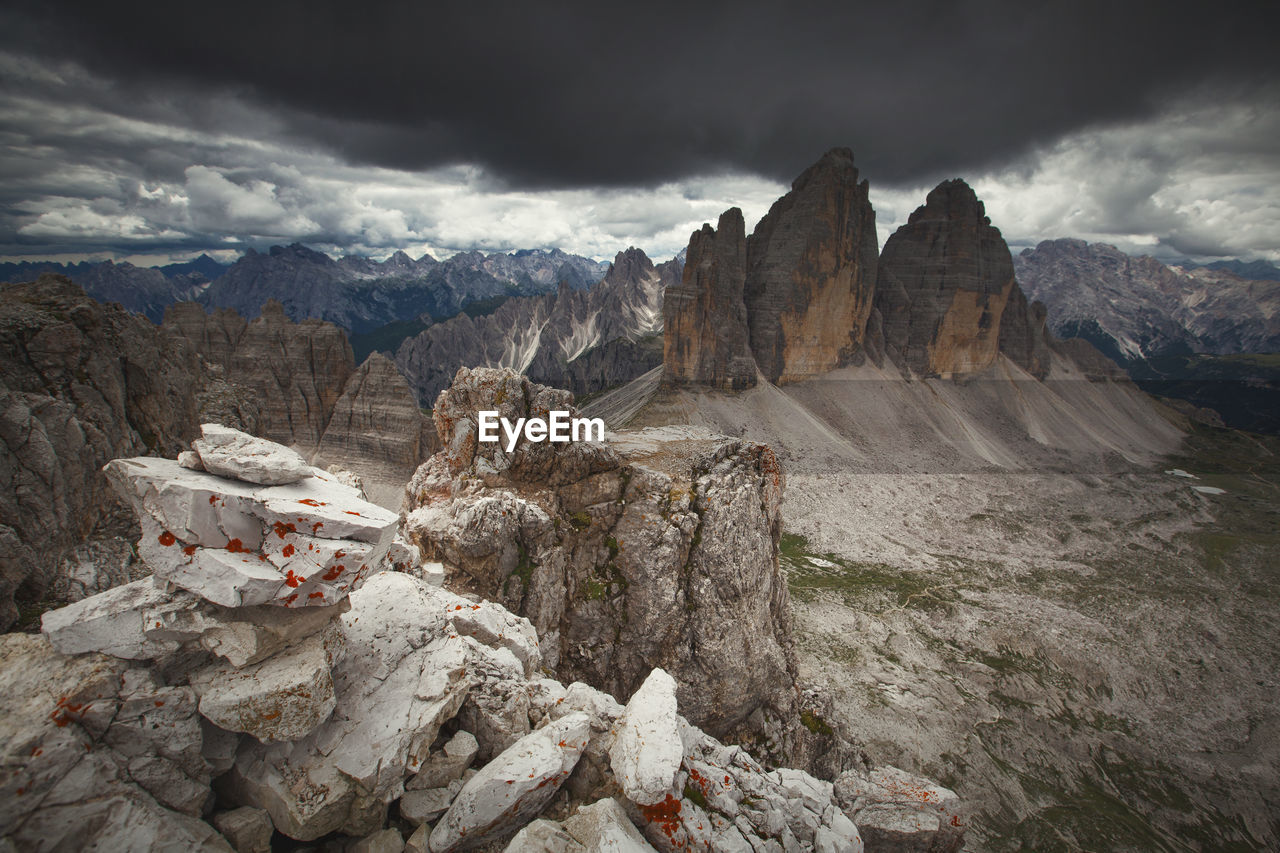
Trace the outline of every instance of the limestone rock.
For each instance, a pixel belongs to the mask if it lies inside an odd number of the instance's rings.
[[[1048,374],[1052,363],[1050,343],[1051,336],[1047,328],[1047,313],[1045,305],[1039,302],[1028,303],[1021,287],[1016,284],[1011,291],[1009,301],[1002,315],[999,333],[999,351],[1038,380],[1044,380]]]
[[[618,853],[653,853],[653,849],[633,825],[621,805],[613,798],[604,798],[590,805],[580,806],[576,812],[563,822],[565,831],[584,846],[588,853],[611,851]]]
[[[96,538],[85,542],[69,551],[58,566],[57,574],[46,595],[52,601],[72,603],[111,589],[150,576],[150,569],[136,556],[132,542],[118,536]]]
[[[422,766],[418,773],[407,782],[406,788],[410,790],[446,787],[452,782],[459,779],[475,758],[479,750],[479,745],[474,735],[466,731],[458,731],[444,746],[440,752],[434,753]]]
[[[501,832],[519,825],[537,813],[550,800],[573,769],[586,746],[590,730],[590,718],[578,712],[565,717],[525,736],[484,767],[460,792],[449,809],[431,833],[431,848],[434,853],[467,849]]]
[[[182,468],[171,460],[144,458],[112,461],[105,470],[115,489],[132,504],[144,530],[138,551],[156,575],[228,608],[268,603],[285,606],[326,606],[338,603],[358,580],[377,568],[393,538],[399,522],[393,513],[359,499],[354,492],[319,473],[293,484],[263,487]]]
[[[331,668],[341,649],[342,633],[332,628],[324,633],[315,634],[259,663],[242,668],[220,665],[191,674],[191,683],[199,697],[199,712],[222,729],[250,734],[261,742],[292,741],[304,737],[327,719],[336,705]]]
[[[618,458],[605,444],[586,440],[566,443],[532,442],[520,438],[511,453],[507,453],[505,442],[482,443],[478,441],[477,412],[483,409],[494,410],[514,424],[520,418],[546,419],[551,410],[564,410],[577,417],[569,392],[538,385],[509,369],[474,369],[461,368],[455,377],[453,385],[436,400],[433,417],[443,448],[441,454],[451,475],[470,469],[508,477],[515,481],[553,486],[577,482],[592,474],[616,467]]]
[[[404,839],[398,830],[394,828],[387,828],[371,834],[351,845],[348,849],[348,853],[400,853],[404,848]]]
[[[676,683],[663,669],[655,669],[629,700],[622,718],[617,727],[617,734],[610,755],[614,774],[628,798],[639,805],[652,805],[662,801],[671,793],[684,754],[677,723]]]
[[[407,382],[392,362],[376,351],[370,355],[348,380],[325,427],[316,452],[316,464],[324,467],[328,461],[360,460],[362,471],[374,479],[403,483],[429,454],[428,439],[424,432],[426,420]]]
[[[744,298],[750,333],[750,348],[763,376],[776,383],[808,379],[850,362],[861,347],[876,285],[878,256],[874,212],[869,201],[867,181],[860,181],[849,149],[833,149],[796,179],[790,192],[777,201],[747,240]]]
[[[528,824],[514,836],[504,850],[504,853],[584,853],[585,848],[569,834],[557,823],[544,819],[537,819]]]
[[[201,426],[202,438],[194,440],[191,447],[200,458],[202,470],[224,477],[265,485],[282,485],[296,482],[311,475],[311,469],[298,453],[282,445],[213,423],[206,423]]]
[[[707,225],[691,235],[682,280],[667,287],[663,301],[664,330],[663,375],[667,382],[678,384],[695,384],[727,389],[739,389],[755,386],[756,368],[749,345],[747,309],[742,297],[746,276],[746,246],[745,227],[741,211],[733,207],[721,215],[716,230]]]
[[[169,591],[148,577],[42,614],[42,629],[56,650],[69,655],[93,651],[127,659],[150,659],[178,649],[176,638],[160,633],[147,633],[150,626],[160,630],[173,612],[193,609],[198,606],[199,598],[191,593]]]
[[[885,342],[891,356],[920,376],[965,377],[992,366],[999,352],[1002,327],[1011,331],[1010,349],[1018,352],[1028,367],[1035,367],[1034,360],[1042,352],[1032,340],[1029,319],[1012,317],[1007,325],[1002,318],[1012,299],[1014,311],[1027,309],[1025,299],[1014,298],[1015,282],[1012,257],[999,231],[991,225],[982,203],[963,180],[945,181],[929,193],[926,201],[888,240],[881,255],[875,303],[883,319]]]
[[[841,775],[834,785],[835,796],[846,813],[852,817],[870,850],[921,850],[942,853],[953,853],[963,846],[965,820],[960,810],[959,800],[953,792],[930,781],[893,767],[881,767],[867,773],[851,770]]]
[[[403,791],[404,780],[423,765],[442,724],[455,716],[482,666],[483,648],[472,639],[448,634],[446,609],[456,598],[399,573],[381,573],[351,594],[352,609],[341,618],[347,653],[333,670],[337,705],[328,719],[309,735],[292,743],[242,745],[229,779],[229,789],[237,802],[267,809],[279,831],[299,840],[311,840],[339,829],[354,835],[352,828],[363,824],[371,810],[382,809]],[[520,672],[519,664],[509,652],[508,678]]]
[[[476,410],[501,408],[514,398],[539,398],[548,391],[509,372],[459,371],[460,387],[441,393],[435,412],[446,449],[423,465],[409,486],[405,532],[428,560],[440,560],[449,567],[449,585],[495,601],[528,618],[539,634],[541,659],[564,680],[582,680],[615,696],[629,697],[656,666],[675,677],[680,708],[691,720],[718,735],[750,738],[799,726],[787,588],[777,564],[783,474],[768,447],[690,429],[660,429],[613,435],[588,468],[568,444],[547,452],[536,488],[493,450],[476,450],[474,427]]]
[[[42,276],[38,282],[0,286],[0,542],[0,630],[9,628],[17,614],[12,595],[21,586],[25,600],[38,600],[53,579],[53,569],[68,549],[78,544],[118,506],[98,471],[111,458],[152,452],[177,453],[194,432],[199,362],[181,340],[117,306],[99,304],[62,276]]]
[[[287,318],[281,303],[271,300],[263,305],[261,314],[250,323],[237,342],[229,373],[253,391],[261,407],[261,434],[271,440],[313,448],[319,444],[325,427],[355,367],[351,348],[342,330],[332,324],[310,319],[295,324]]]
[[[126,663],[99,655],[68,657],[55,653],[43,637],[9,633],[0,638],[0,788],[0,835],[23,850],[102,849],[157,849],[172,844],[195,850],[229,850],[224,841],[197,817],[209,795],[209,771],[200,754],[200,730],[190,689],[161,686],[144,671],[127,669]]]
[[[271,853],[271,840],[274,830],[270,817],[265,811],[249,807],[241,807],[236,809],[215,813],[211,821],[216,828],[238,853]]]
[[[407,791],[399,800],[399,810],[402,818],[415,826],[434,821],[450,807],[455,792],[446,787],[418,789]]]

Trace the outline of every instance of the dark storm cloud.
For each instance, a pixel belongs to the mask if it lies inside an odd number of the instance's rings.
[[[850,145],[874,182],[903,185],[994,167],[1082,127],[1150,116],[1192,85],[1238,92],[1275,77],[1274,23],[1259,4],[929,3],[925,4],[601,3],[244,3],[18,3],[0,15],[3,47],[49,60],[71,59],[117,85],[100,90],[121,116],[188,112],[189,127],[225,130],[242,119],[231,105],[223,116],[196,107],[216,93],[224,104],[247,102],[270,109],[279,136],[323,146],[345,161],[412,170],[454,163],[477,163],[513,185],[552,187],[646,185],[697,174],[739,170],[788,181],[829,145]]]

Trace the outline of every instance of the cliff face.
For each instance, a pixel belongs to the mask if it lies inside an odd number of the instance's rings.
[[[374,352],[350,377],[327,422],[313,463],[324,467],[332,463],[350,465],[353,459],[363,461],[363,471],[379,480],[404,483],[422,461],[433,449],[434,431],[419,409],[406,380],[385,356]]]
[[[260,432],[264,437],[286,443],[294,443],[313,448],[319,444],[326,424],[354,368],[354,359],[350,345],[340,328],[318,320],[305,320],[295,324],[287,318],[280,302],[268,301],[258,318],[250,323],[238,342],[231,364],[231,372],[238,382],[250,388],[258,399],[263,415]]]
[[[990,368],[1001,353],[1038,379],[1048,375],[1051,353],[1043,306],[1029,303],[1015,281],[1012,257],[998,230],[991,226],[982,204],[963,180],[947,181],[935,188],[877,256],[874,212],[848,149],[834,149],[804,172],[745,240],[745,270],[741,265],[741,217],[735,209],[722,216],[718,230],[707,226],[692,235],[684,279],[666,290],[663,380],[667,383],[733,390],[754,386],[755,369],[775,385],[802,381],[868,358],[879,366],[885,356],[919,376],[967,377]]]
[[[884,320],[885,342],[891,356],[922,376],[960,376],[985,370],[997,359],[1002,318],[1015,286],[1012,257],[998,230],[991,226],[981,202],[963,180],[944,181],[929,194],[926,201],[886,243],[880,262],[876,304]]]
[[[867,181],[860,182],[849,149],[833,149],[794,182],[792,191],[777,201],[747,241],[747,270],[744,295],[750,330],[750,346],[760,370],[773,383],[808,379],[849,362],[862,344],[876,280],[877,252],[874,212],[869,202]]]
[[[181,339],[114,305],[100,305],[64,277],[47,275],[34,282],[3,286],[0,298],[0,543],[0,630],[11,626],[16,616],[14,593],[29,602],[41,597],[62,554],[89,534],[116,506],[98,469],[113,457],[158,451],[176,453],[196,431],[196,391],[201,373],[198,360]]]
[[[561,678],[582,680],[621,697],[632,694],[653,666],[662,666],[677,679],[680,704],[690,719],[710,732],[763,743],[765,731],[791,730],[765,746],[772,751],[786,750],[798,737],[795,657],[790,636],[787,587],[777,563],[783,477],[776,459],[767,446],[697,431],[648,431],[623,435],[609,443],[519,443],[512,453],[476,441],[476,410],[496,409],[506,417],[544,417],[548,409],[570,409],[569,394],[530,382],[508,370],[463,370],[437,401],[434,417],[445,449],[423,465],[409,486],[406,533],[427,558],[444,561],[451,586],[479,593],[529,618],[540,633],[544,658]]]
[[[375,352],[357,370],[347,338],[339,328],[320,320],[291,321],[279,302],[269,301],[256,319],[248,323],[227,308],[208,315],[197,303],[179,303],[166,312],[165,327],[188,341],[210,368],[211,375],[200,391],[201,418],[233,426],[316,453],[316,464],[341,464],[379,482],[402,484],[434,447],[434,431],[421,412],[406,380],[389,360]]]
[[[743,297],[746,275],[746,242],[744,221],[740,209],[732,208],[721,215],[716,230],[707,225],[691,236],[681,283],[667,287],[663,302],[664,330],[664,376],[668,382],[698,384],[727,389],[739,389],[753,386],[756,381],[756,368],[750,351],[747,312]]]

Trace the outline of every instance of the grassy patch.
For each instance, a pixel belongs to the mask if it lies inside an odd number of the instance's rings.
[[[902,570],[886,564],[852,561],[830,553],[812,553],[805,538],[795,534],[783,533],[780,540],[780,562],[785,571],[792,596],[802,601],[812,601],[824,594],[837,596],[847,604],[865,606],[877,601],[897,606],[934,607],[944,603],[950,596],[937,590],[943,579],[931,572]]]
[[[807,709],[803,709],[800,713],[800,721],[805,728],[816,735],[829,736],[834,734],[832,727],[818,715]]]

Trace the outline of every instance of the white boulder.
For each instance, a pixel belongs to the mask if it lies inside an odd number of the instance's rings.
[[[615,776],[627,797],[636,804],[644,806],[660,803],[672,792],[684,753],[677,717],[676,685],[674,679],[661,668],[655,668],[629,701],[616,729],[617,734],[610,752],[610,762]]]
[[[292,483],[311,475],[311,468],[297,452],[277,443],[217,424],[202,424],[202,438],[192,442],[192,449],[197,454],[204,469],[217,475],[258,484],[273,485]]]
[[[467,849],[509,829],[519,826],[540,811],[554,795],[573,769],[586,746],[590,733],[590,721],[585,713],[567,716],[523,737],[480,770],[464,787],[431,833],[430,846],[433,853]]]
[[[239,669],[225,664],[212,666],[192,674],[190,681],[198,696],[200,713],[220,728],[249,734],[262,742],[291,741],[304,737],[328,718],[336,704],[331,668],[344,640],[340,631],[335,627],[322,633],[315,634],[259,663]]]
[[[622,806],[615,799],[606,798],[589,805],[580,806],[576,813],[563,822],[564,829],[575,839],[583,845],[588,853],[657,853],[631,822]]]
[[[110,483],[132,506],[144,532],[138,544],[139,554],[159,577],[191,591],[212,602],[228,607],[270,604],[291,607],[333,605],[346,596],[350,589],[370,574],[380,571],[398,526],[397,515],[361,499],[356,492],[320,471],[300,482],[277,486],[253,485],[183,468],[170,459],[137,458],[114,460],[104,468]]]

